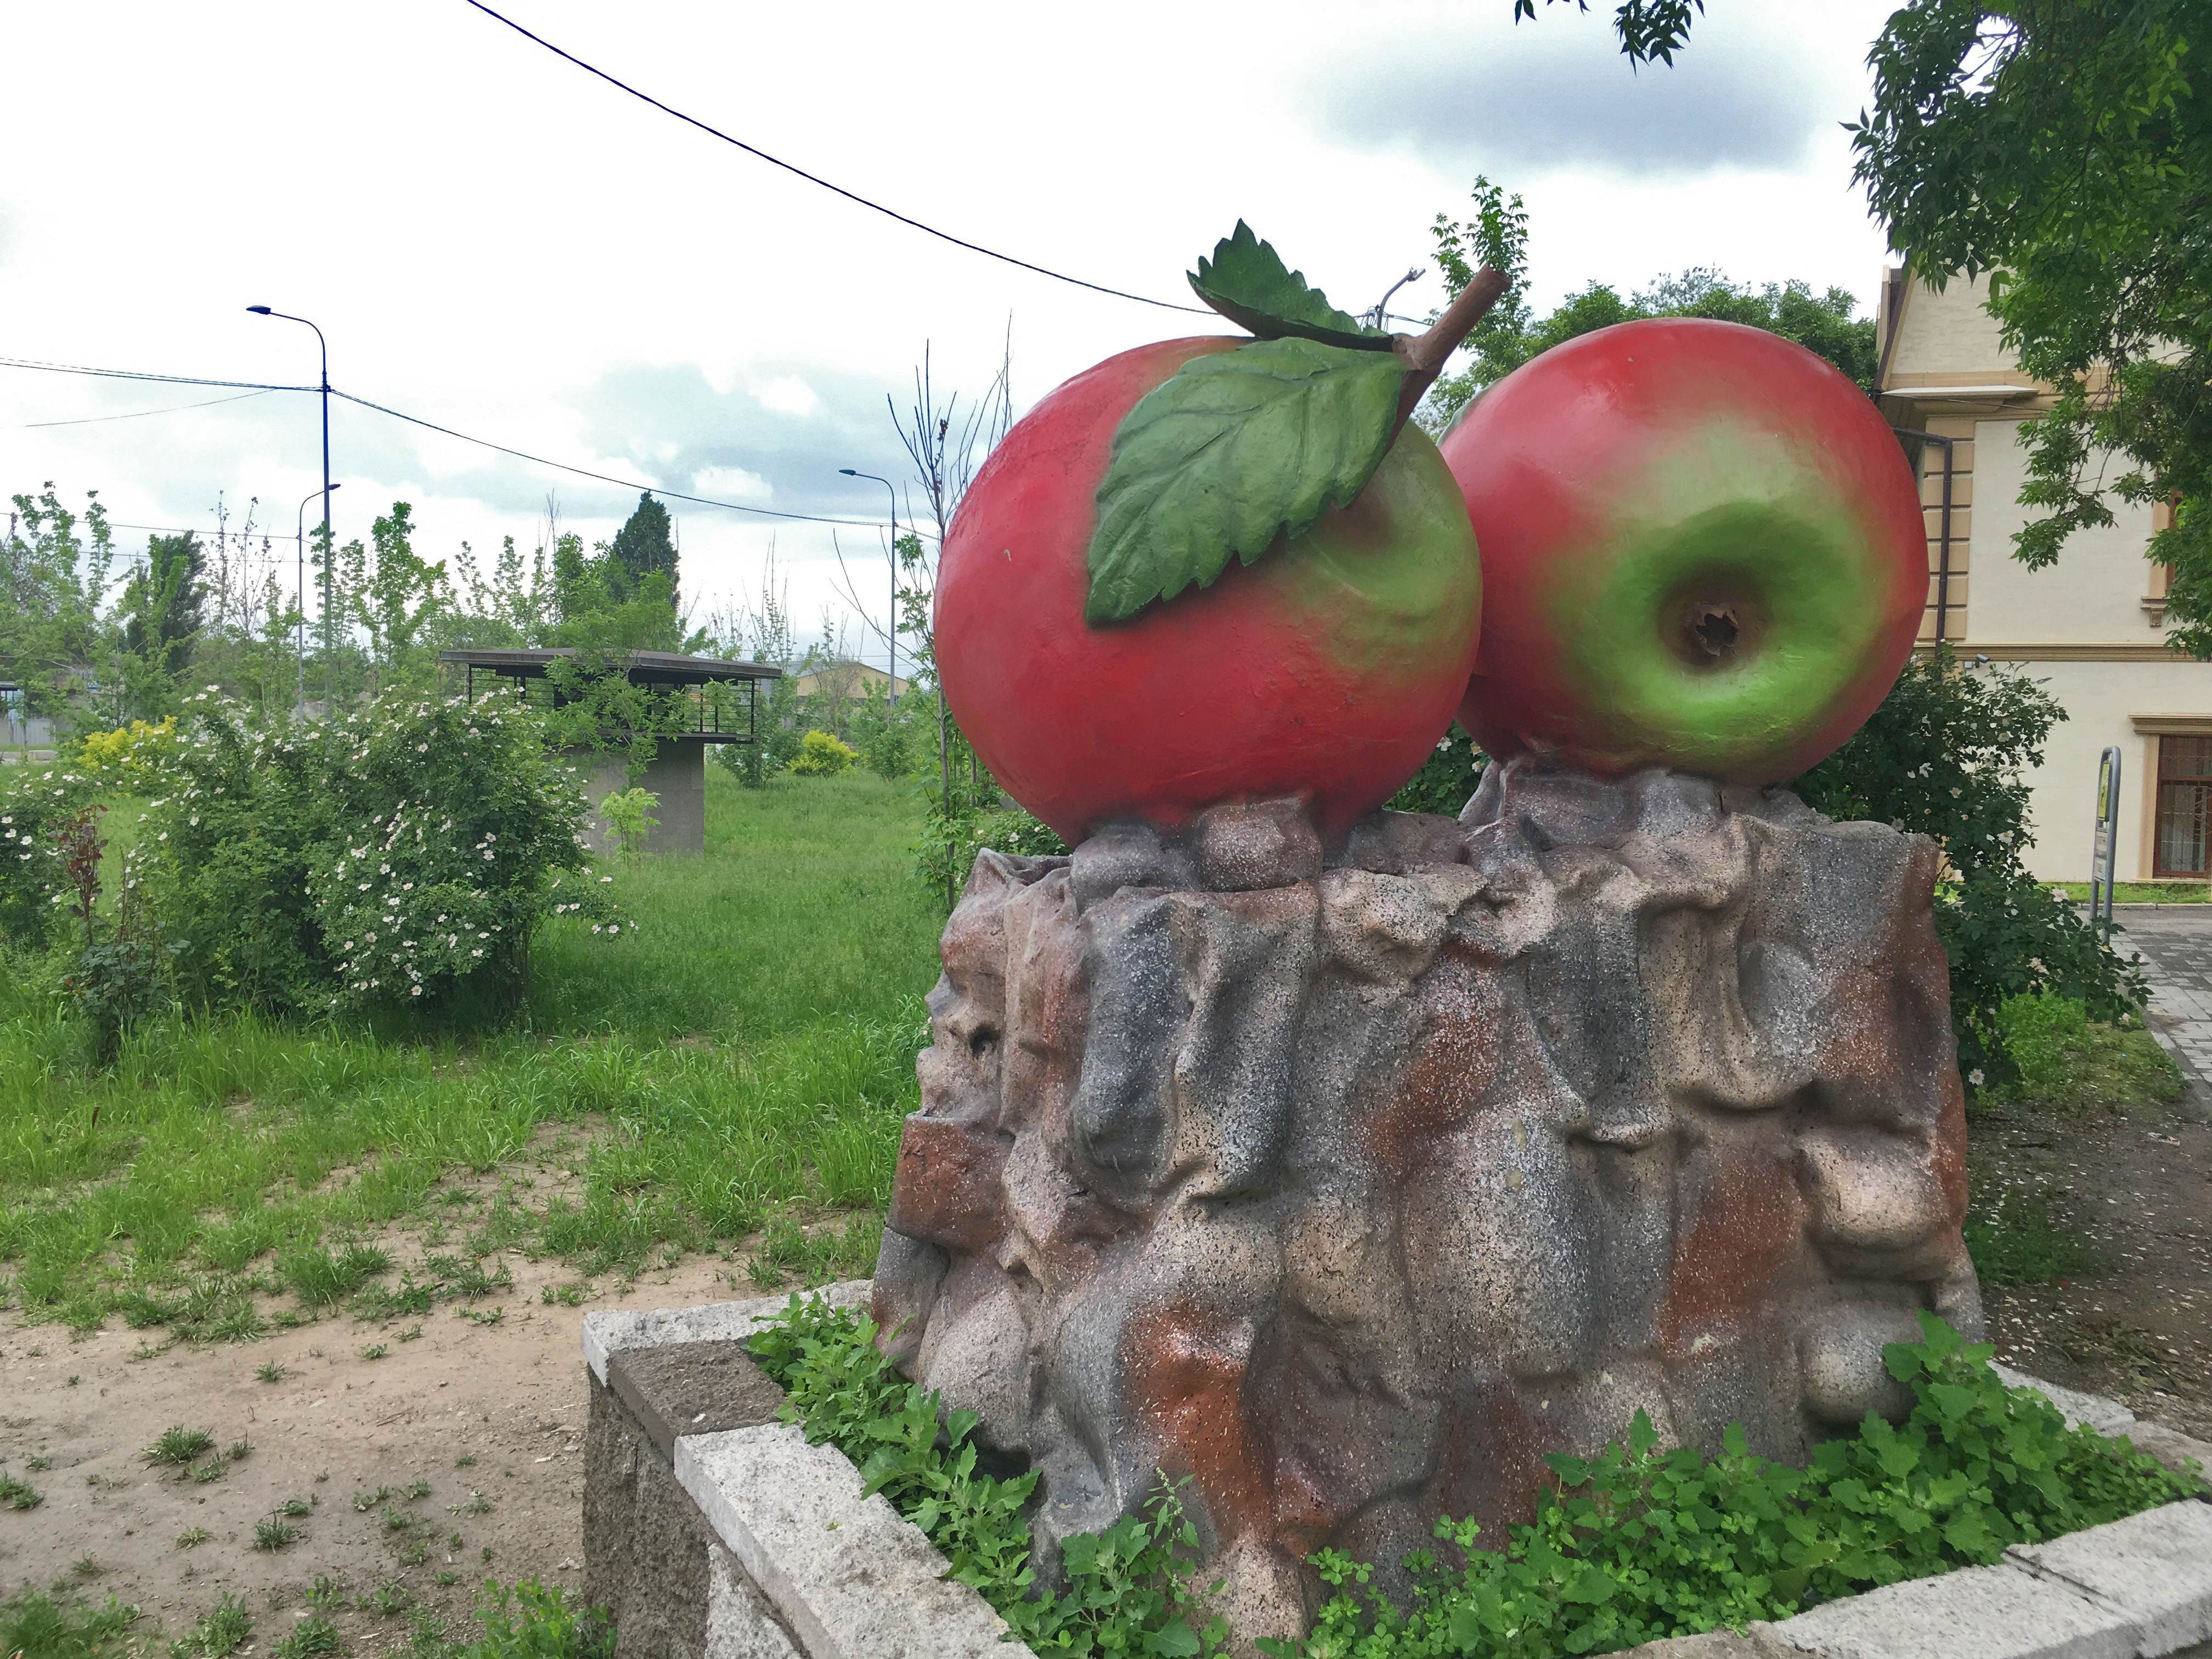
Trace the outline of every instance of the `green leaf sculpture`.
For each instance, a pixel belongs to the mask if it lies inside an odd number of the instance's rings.
[[[1329,505],[1347,506],[1380,465],[1400,426],[1400,398],[1408,365],[1395,353],[1346,349],[1295,337],[1266,340],[1194,358],[1133,406],[1115,433],[1109,467],[1097,493],[1098,522],[1089,547],[1085,620],[1095,626],[1124,621],[1155,599],[1171,599],[1187,586],[1210,586],[1233,555],[1249,566],[1280,536],[1304,532]]]
[[[1297,337],[1354,349],[1388,351],[1391,337],[1332,307],[1322,291],[1309,287],[1302,273],[1288,270],[1271,244],[1258,239],[1241,218],[1231,237],[1218,243],[1211,262],[1202,256],[1188,279],[1195,293],[1210,307],[1262,339]]]

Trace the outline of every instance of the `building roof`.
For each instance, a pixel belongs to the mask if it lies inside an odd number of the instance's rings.
[[[782,678],[783,671],[775,665],[703,658],[677,653],[640,650],[628,653],[629,675],[633,680],[647,684],[695,685],[716,682],[769,680]],[[441,651],[438,660],[464,665],[513,678],[544,678],[550,664],[577,656],[575,647],[526,648],[467,648]]]

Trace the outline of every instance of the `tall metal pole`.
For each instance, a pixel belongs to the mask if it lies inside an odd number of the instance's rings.
[[[327,344],[321,329],[310,319],[288,313],[275,313],[270,307],[257,305],[246,307],[252,313],[300,322],[316,331],[321,358],[320,385],[323,489],[324,577],[323,609],[325,670],[325,702],[331,697],[331,662],[333,648],[331,623],[332,543],[330,495],[334,487],[331,480],[329,404],[331,388],[328,376]]]
[[[890,500],[891,554],[890,558],[891,581],[890,625],[887,636],[889,642],[889,684],[887,687],[887,700],[894,704],[896,701],[896,641],[898,626],[896,496],[895,489],[888,479],[846,468],[839,470],[842,475],[870,479],[884,483]]]
[[[295,609],[299,616],[295,650],[296,665],[295,714],[302,714],[304,710],[304,543],[303,516],[305,505],[320,493],[325,498],[326,526],[328,518],[327,491],[339,486],[329,483],[326,475],[325,489],[320,492],[312,492],[301,501],[295,513],[295,554],[298,562],[295,578]]]

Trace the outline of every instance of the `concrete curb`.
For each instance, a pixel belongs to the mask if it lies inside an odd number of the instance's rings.
[[[672,1436],[674,1501],[708,1534],[703,1624],[705,1659],[1025,1659],[1027,1647],[1002,1640],[1006,1623],[976,1592],[949,1578],[947,1561],[878,1494],[864,1498],[859,1470],[835,1448],[807,1445],[795,1425],[714,1425],[690,1356],[626,1358],[611,1387],[608,1360],[616,1354],[736,1341],[749,1335],[788,1298],[774,1297],[687,1309],[593,1314],[585,1319],[582,1344],[595,1381],[594,1435],[604,1412],[622,1413],[633,1465],[679,1423],[708,1422],[708,1431]],[[2187,1500],[2036,1546],[2013,1548],[2000,1565],[1919,1578],[1826,1604],[1784,1621],[1655,1643],[1631,1650],[1635,1659],[2149,1659],[2212,1639],[2212,1503]],[[2212,1468],[2212,1447],[2135,1416],[2124,1405],[1994,1366],[2004,1383],[2044,1392],[2069,1421],[2120,1437],[2176,1470],[2191,1456]],[[838,1306],[865,1304],[870,1283],[849,1280],[821,1292]],[[638,1367],[661,1367],[650,1386],[676,1391],[665,1401],[635,1400]]]
[[[600,1311],[585,1316],[580,1342],[586,1363],[599,1383],[607,1383],[607,1359],[611,1353],[623,1350],[713,1340],[741,1340],[749,1337],[772,1315],[787,1305],[787,1294],[672,1310]],[[865,1306],[871,1296],[872,1281],[866,1279],[839,1282],[814,1291],[834,1306]]]

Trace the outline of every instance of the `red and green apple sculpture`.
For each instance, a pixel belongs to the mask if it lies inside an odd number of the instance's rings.
[[[1462,497],[1431,441],[1404,416],[1502,283],[1486,277],[1438,328],[1458,332],[1414,341],[1370,331],[1331,307],[1242,226],[1192,280],[1202,296],[1263,337],[1173,339],[1122,353],[1061,385],[1011,430],[969,489],[942,548],[933,623],[944,689],[953,715],[1001,786],[1073,845],[1114,817],[1143,817],[1170,828],[1216,802],[1301,795],[1325,839],[1389,799],[1433,749],[1464,694],[1480,626],[1481,574]]]
[[[1928,576],[1922,514],[1912,471],[1883,418],[1859,387],[1816,355],[1765,331],[1713,320],[1663,319],[1623,323],[1555,347],[1485,391],[1442,442],[1442,454],[1463,490],[1481,552],[1485,588],[1480,652],[1460,718],[1487,751],[1503,757],[1534,753],[1604,775],[1656,764],[1759,786],[1795,776],[1838,747],[1885,697],[1911,650],[1926,599]]]

